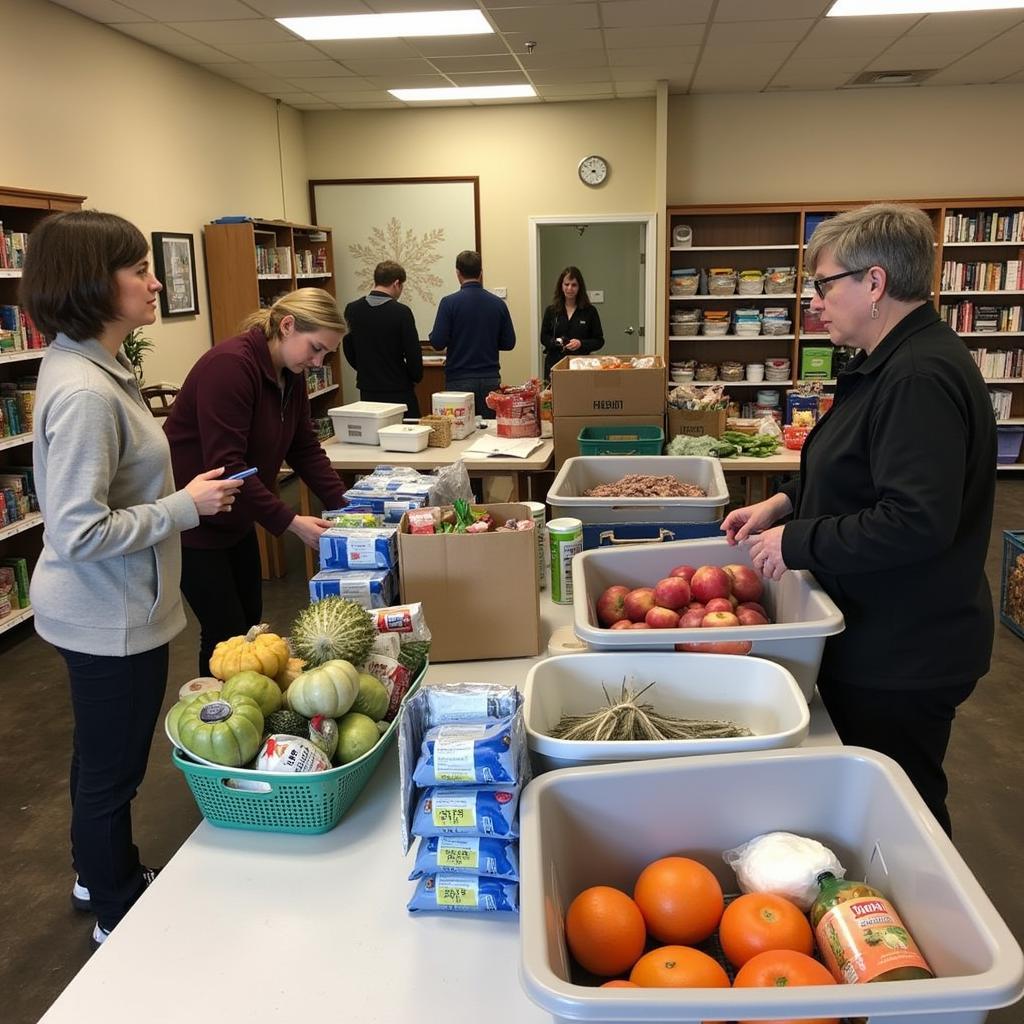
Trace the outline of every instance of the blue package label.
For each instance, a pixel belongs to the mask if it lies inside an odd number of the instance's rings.
[[[309,581],[310,601],[315,602],[329,596],[338,596],[350,599],[367,609],[387,607],[395,603],[398,593],[397,576],[394,570],[322,570]]]
[[[409,880],[416,880],[427,875],[457,873],[495,877],[513,881],[519,881],[518,841],[487,837],[435,836],[420,839],[413,869],[409,876]]]
[[[518,812],[519,790],[514,788],[471,786],[458,788],[428,788],[421,794],[414,813],[411,831],[413,835],[429,837],[447,835],[472,836],[495,836],[503,838],[518,838]]]
[[[320,566],[322,570],[376,569],[392,569],[398,564],[397,528],[358,528],[334,527],[321,534],[319,545]]]
[[[519,751],[519,733],[513,729],[513,717],[501,720],[474,724],[447,724],[428,729],[421,744],[421,753],[413,775],[413,781],[420,786],[448,786],[469,784],[514,785],[520,781],[518,775]]]
[[[519,906],[518,884],[500,879],[467,875],[445,875],[429,875],[420,879],[408,906],[410,912],[430,911],[468,913],[518,912]]]

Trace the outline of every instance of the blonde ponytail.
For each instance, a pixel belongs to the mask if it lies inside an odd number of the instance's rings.
[[[245,331],[255,327],[260,328],[269,340],[279,336],[281,321],[288,315],[293,316],[297,330],[307,332],[323,329],[335,331],[343,335],[348,333],[347,325],[333,296],[323,289],[313,288],[301,288],[284,295],[268,308],[262,308],[249,315],[242,323],[241,330]]]

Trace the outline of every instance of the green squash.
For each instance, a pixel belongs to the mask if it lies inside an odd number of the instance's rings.
[[[181,746],[186,750],[208,761],[232,767],[240,767],[251,761],[260,747],[264,718],[256,701],[240,692],[226,699],[221,691],[211,691],[197,696],[187,703],[177,720],[177,733]]]
[[[335,719],[348,712],[359,693],[359,673],[350,662],[336,659],[302,673],[291,684],[285,694],[286,703],[290,709],[309,718],[319,715]]]
[[[389,707],[390,697],[385,686],[375,677],[366,673],[359,673],[359,693],[350,710],[363,714],[375,721],[383,719]]]
[[[282,708],[283,699],[280,687],[272,678],[253,670],[246,670],[230,677],[220,689],[225,700],[238,693],[244,694],[257,702],[264,717]]]
[[[339,764],[347,764],[359,758],[372,749],[379,742],[381,735],[376,722],[364,715],[356,712],[349,712],[338,723],[339,742],[335,757]]]

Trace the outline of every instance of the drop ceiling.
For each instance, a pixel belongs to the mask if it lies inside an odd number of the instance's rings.
[[[554,102],[652,96],[658,80],[666,80],[671,94],[734,93],[882,87],[853,85],[868,72],[915,72],[916,87],[1024,82],[1024,10],[825,19],[831,0],[349,0],[53,0],[61,6],[172,55],[301,110],[398,108],[411,105],[389,96],[387,89],[531,83],[538,98],[503,102]],[[478,7],[496,31],[493,35],[404,39],[305,42],[276,23],[275,18],[309,15],[385,13]]]

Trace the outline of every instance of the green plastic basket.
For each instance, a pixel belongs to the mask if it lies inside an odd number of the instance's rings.
[[[614,425],[583,427],[577,436],[581,456],[618,455],[661,455],[664,444],[664,432],[660,427],[623,424],[622,426]]]
[[[426,663],[408,689],[398,713],[376,745],[362,757],[346,765],[315,773],[288,774],[226,767],[209,767],[192,761],[176,748],[172,750],[172,762],[183,774],[202,814],[213,825],[224,828],[300,834],[319,834],[334,828],[353,803],[393,743],[405,702],[419,687],[427,671]]]

